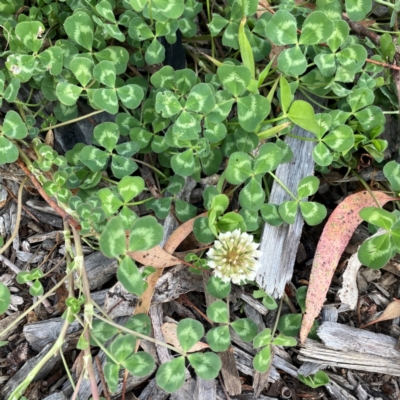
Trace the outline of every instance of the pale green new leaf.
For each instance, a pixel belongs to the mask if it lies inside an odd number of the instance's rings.
[[[255,79],[255,67],[253,51],[249,41],[246,34],[245,26],[247,21],[245,17],[244,17],[241,22],[239,26],[239,30],[238,39],[241,57],[244,65],[250,70],[252,79]]]
[[[202,379],[207,380],[215,379],[218,375],[222,365],[220,358],[216,354],[211,352],[205,353],[196,353],[188,355],[188,359],[191,365],[195,370],[196,374]]]
[[[182,349],[186,352],[190,350],[202,337],[204,334],[204,327],[200,322],[190,318],[187,318],[180,321],[177,326],[177,337]]]
[[[5,313],[7,310],[11,302],[11,297],[10,292],[7,286],[0,282],[0,315]]]
[[[321,130],[318,124],[315,119],[315,116],[313,108],[310,103],[302,100],[295,100],[292,104],[288,114],[288,118],[297,125],[304,129],[316,134]]]

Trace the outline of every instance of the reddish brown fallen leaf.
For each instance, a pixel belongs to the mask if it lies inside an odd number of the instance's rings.
[[[181,346],[177,337],[177,324],[169,322],[167,322],[162,325],[161,329],[166,343],[170,344],[179,349],[179,350],[183,350]],[[188,353],[193,352],[200,351],[209,348],[209,345],[200,341],[199,341],[192,347],[187,351]]]
[[[362,221],[359,215],[359,211],[363,208],[376,205],[374,200],[366,190],[349,196],[337,206],[329,218],[325,226],[319,241],[314,258],[306,300],[306,312],[303,318],[300,333],[300,340],[303,344],[309,333],[315,319],[318,315],[322,307],[334,273],[340,258],[355,230]],[[398,200],[382,192],[374,191],[375,198],[383,205],[389,201]]]
[[[181,264],[181,260],[168,253],[162,248],[159,246],[158,246],[146,251],[142,251],[128,252],[127,254],[136,261],[144,265],[148,266],[152,266],[155,268],[163,268],[170,267],[176,265]]]
[[[139,299],[134,311],[134,315],[143,313],[148,314],[148,313],[156,284],[163,271],[163,268],[158,268],[157,271],[150,275],[149,276],[146,281],[148,285],[145,291]],[[172,254],[183,240],[188,236],[193,229],[194,220],[199,217],[204,215],[202,214],[186,222],[180,226],[174,231],[165,244],[164,247],[166,254]],[[135,352],[137,351],[140,342],[137,341]]]
[[[374,320],[360,327],[360,328],[364,328],[376,323],[379,322],[387,320],[396,319],[394,318],[400,317],[400,300],[396,299],[394,299],[394,301],[389,304],[385,310],[381,315],[381,316]]]

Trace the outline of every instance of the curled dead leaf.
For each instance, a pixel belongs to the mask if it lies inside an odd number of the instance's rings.
[[[374,320],[360,327],[361,329],[369,326],[378,322],[394,319],[400,317],[400,300],[396,299],[394,299],[394,301],[389,304],[385,310],[381,315],[381,316]]]

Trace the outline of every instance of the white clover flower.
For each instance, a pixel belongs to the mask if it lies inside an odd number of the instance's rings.
[[[231,281],[236,284],[240,284],[247,280],[254,280],[257,270],[260,265],[258,259],[262,253],[258,250],[259,244],[253,242],[253,236],[246,233],[241,233],[238,228],[232,232],[220,233],[217,240],[214,243],[214,247],[207,252],[209,266],[214,269],[214,275],[220,278],[225,282]]]

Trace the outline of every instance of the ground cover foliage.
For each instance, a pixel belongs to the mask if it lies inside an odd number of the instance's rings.
[[[376,167],[382,169],[393,197],[372,192],[364,180],[371,204],[361,202],[353,231],[361,220],[368,222],[372,233],[382,228],[383,233],[367,240],[360,248],[359,260],[369,268],[380,269],[400,250],[400,213],[394,208],[381,208],[400,191],[400,164],[384,158],[388,143],[380,137],[385,128],[385,114],[398,114],[398,101],[395,81],[397,53],[390,33],[397,29],[398,2],[377,1],[388,7],[388,19],[368,31],[366,21],[372,10],[372,0],[318,1],[314,4],[283,1],[269,3],[252,0],[205,1],[185,0],[65,0],[40,0],[30,3],[4,0],[0,5],[1,44],[0,101],[7,106],[0,132],[0,165],[17,163],[64,220],[67,265],[63,278],[70,283],[63,330],[44,363],[60,350],[69,325],[77,320],[84,328],[76,347],[84,352],[87,377],[94,382],[90,347],[100,347],[108,357],[103,371],[110,393],[118,389],[120,370],[127,370],[134,376],[145,376],[154,370],[154,359],[148,352],[138,350],[140,339],[149,339],[152,325],[145,309],[131,317],[122,327],[111,320],[107,314],[95,313],[83,262],[82,242],[119,261],[117,279],[127,291],[150,303],[156,275],[166,265],[146,265],[139,252],[160,252],[164,233],[162,221],[172,213],[183,226],[188,223],[198,243],[211,246],[216,239],[232,258],[240,244],[250,254],[256,250],[247,231],[259,241],[263,224],[293,224],[299,213],[309,226],[319,225],[328,215],[325,206],[313,199],[321,183],[318,177],[335,169],[356,170],[360,153],[367,153]],[[303,314],[312,307],[314,315],[302,337],[318,338],[316,317],[327,293],[311,285],[307,299],[306,288],[299,288],[296,295],[300,313],[283,316],[273,328],[260,331],[250,318],[231,319],[229,299],[232,284],[247,285],[270,311],[279,308],[275,300],[244,275],[244,263],[236,274],[220,265],[212,265],[204,252],[187,254],[184,261],[195,275],[214,270],[205,288],[216,300],[207,307],[206,316],[213,325],[206,325],[194,319],[181,319],[176,328],[179,346],[165,345],[178,356],[157,368],[156,383],[167,392],[175,392],[184,384],[186,366],[204,380],[217,378],[222,365],[218,353],[226,351],[231,345],[230,328],[258,351],[252,366],[262,374],[271,368],[272,346],[296,346]],[[312,154],[317,175],[303,178],[293,194],[274,173],[280,164],[289,162],[296,156],[283,138],[293,136],[294,125],[312,133],[315,144]],[[64,154],[58,154],[44,139],[45,132],[103,112],[115,115],[114,122],[103,122],[94,127],[92,143],[78,143]],[[205,188],[200,206],[178,198],[188,177],[196,180],[219,173],[218,184]],[[31,296],[44,296],[43,271],[37,268],[17,274],[18,284],[30,283]],[[187,46],[187,68],[175,69],[166,63],[166,46],[178,44]],[[161,189],[144,200],[136,199],[149,189],[138,169],[143,164],[152,170]],[[272,181],[277,181],[292,198],[278,205],[268,202]],[[41,363],[12,393],[10,399],[20,399],[41,367]],[[322,370],[312,376],[298,378],[313,388],[330,381]],[[9,308],[11,294],[5,285],[0,283],[0,314]],[[138,216],[131,207],[145,203],[152,215]],[[86,102],[94,111],[85,115],[79,114],[78,102]],[[190,351],[204,337],[210,348],[206,351]],[[329,275],[323,263],[313,277]],[[332,235],[324,237],[325,244],[345,239]],[[37,105],[30,101],[37,91],[43,96]],[[20,87],[29,88],[29,96],[22,100]],[[94,384],[92,398],[100,397]],[[230,248],[228,239],[234,241],[237,248]],[[314,113],[315,102],[323,112]],[[3,254],[13,238],[0,249]],[[307,100],[296,99],[301,92]],[[167,259],[175,249],[162,255]]]

